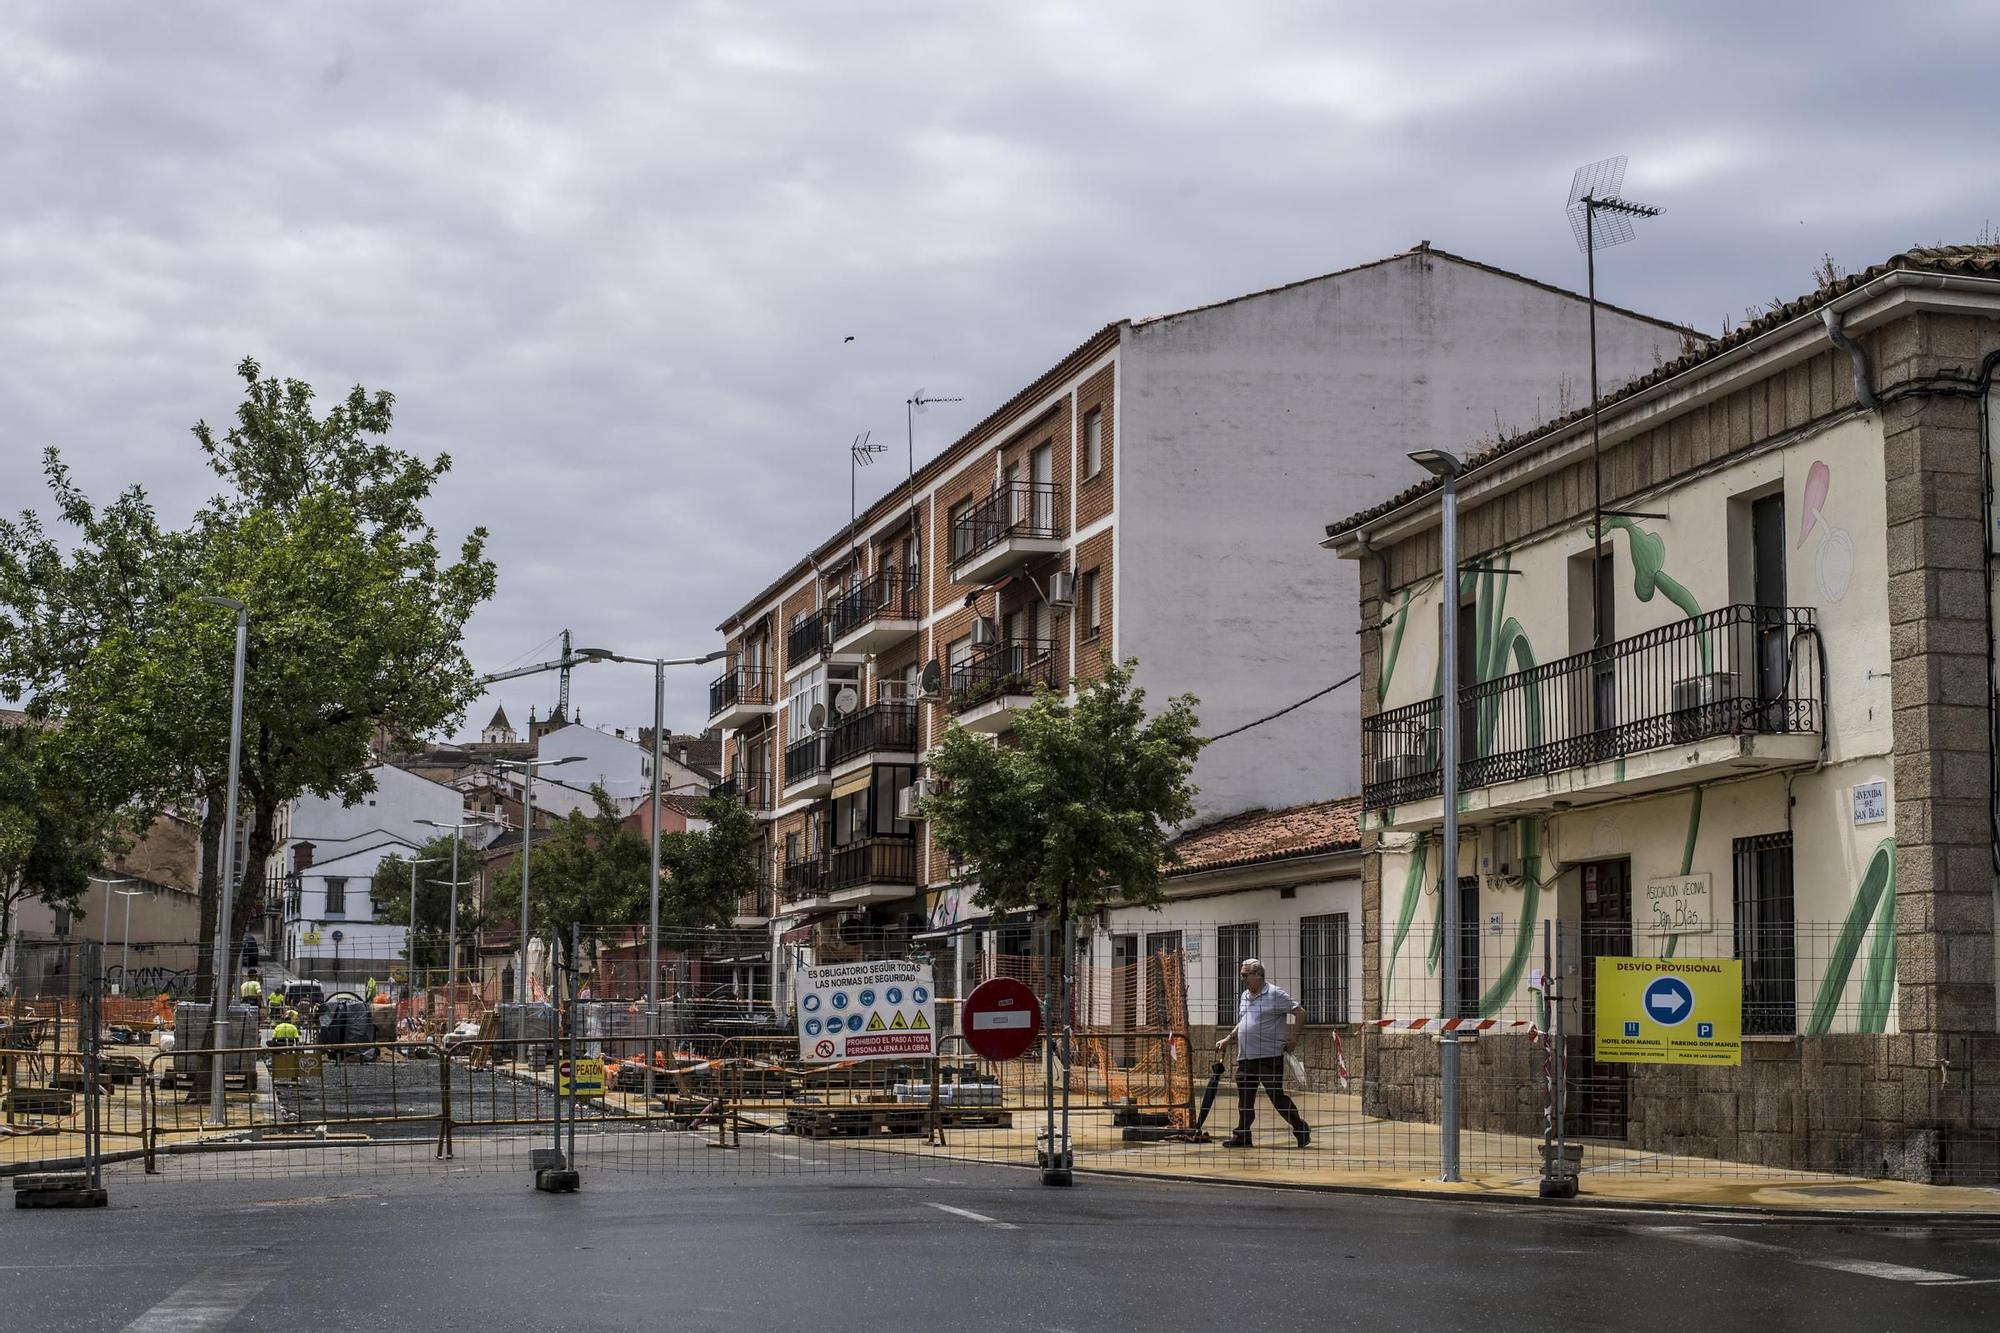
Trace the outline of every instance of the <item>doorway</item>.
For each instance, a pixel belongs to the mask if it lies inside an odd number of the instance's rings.
[[[1569,1086],[1566,1095],[1566,1132],[1574,1137],[1622,1140],[1626,1137],[1630,1095],[1629,1066],[1618,1062],[1598,1063],[1594,1058],[1596,1011],[1595,966],[1597,958],[1630,956],[1632,946],[1630,861],[1624,858],[1582,864],[1579,972],[1580,1030],[1569,1053]]]

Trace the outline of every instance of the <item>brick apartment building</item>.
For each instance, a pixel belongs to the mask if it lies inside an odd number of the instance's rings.
[[[2000,1154],[2000,1014],[1996,1009],[1996,859],[1992,395],[2000,353],[2000,247],[1917,249],[1807,295],[1606,398],[1601,410],[1605,553],[1594,551],[1589,413],[1576,413],[1468,457],[1460,493],[1461,847],[1441,855],[1438,737],[1439,494],[1431,481],[1332,524],[1325,543],[1359,567],[1364,697],[1364,1010],[1371,1019],[1461,1014],[1551,1023],[1537,976],[1551,923],[1571,942],[1562,1001],[1572,1072],[1571,1132],[1641,1150],[1926,1178],[1989,1179]],[[1745,1043],[1738,1068],[1592,1063],[1595,955],[1741,960]],[[1540,1054],[1507,1039],[1481,1042],[1467,1058],[1467,1126],[1532,1133]],[[1418,1119],[1436,1114],[1437,1047],[1427,1036],[1367,1033],[1367,1109]],[[1467,923],[1459,977],[1424,969],[1424,941],[1436,939],[1447,864]],[[1466,442],[1422,433],[1384,438],[1388,453]]]
[[[1430,248],[1427,243],[1385,260],[1176,314],[1107,323],[843,529],[806,551],[772,550],[784,571],[719,626],[736,658],[711,688],[709,725],[725,729],[726,775],[768,828],[774,969],[800,946],[835,955],[856,939],[975,928],[977,913],[910,812],[922,755],[949,723],[1000,736],[1037,689],[1095,677],[1109,660],[1137,657],[1140,683],[1156,694],[1196,693],[1206,731],[1230,730],[1310,695],[1355,670],[1358,659],[1353,572],[1315,551],[1327,512],[1392,494],[1404,462],[1381,442],[1411,434],[1459,439],[1547,416],[1588,363],[1585,304],[1575,294]],[[1358,715],[1345,691],[1209,748],[1198,765],[1200,822],[1357,792]],[[1613,383],[1680,355],[1683,329],[1613,309],[1600,318],[1601,352]]]

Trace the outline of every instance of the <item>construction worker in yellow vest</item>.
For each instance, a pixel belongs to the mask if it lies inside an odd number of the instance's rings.
[[[297,1015],[296,1010],[286,1010],[272,1030],[271,1045],[297,1045],[301,1039],[301,1033],[296,1023]]]
[[[371,975],[366,980],[364,992],[364,999],[371,1002],[374,998],[378,989],[378,984],[375,978]]]
[[[257,974],[252,971],[239,986],[239,1002],[261,1007],[263,989]]]

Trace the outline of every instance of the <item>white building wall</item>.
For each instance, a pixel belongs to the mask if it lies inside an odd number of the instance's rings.
[[[1356,571],[1318,549],[1328,516],[1366,508],[1422,479],[1404,453],[1421,442],[1464,452],[1497,431],[1530,427],[1588,399],[1587,308],[1575,297],[1428,252],[1200,311],[1134,325],[1126,332],[1116,429],[1118,552],[1115,568],[1118,651],[1140,658],[1140,682],[1156,695],[1196,693],[1205,735],[1242,725],[1325,688],[1358,668]],[[1258,807],[1274,808],[1359,791],[1358,692],[1348,685],[1280,720],[1210,747],[1197,768],[1199,820]],[[1607,390],[1680,354],[1678,332],[1628,315],[1599,312],[1601,376]]]

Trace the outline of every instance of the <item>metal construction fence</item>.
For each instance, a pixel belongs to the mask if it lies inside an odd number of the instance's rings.
[[[661,937],[657,973],[642,931],[601,932],[554,949],[557,1002],[490,1003],[476,981],[445,1024],[440,987],[386,988],[370,1004],[335,997],[304,1020],[297,1043],[276,1039],[267,1009],[254,1040],[208,1038],[205,1006],[172,1006],[169,1027],[126,1025],[98,1007],[103,975],[90,945],[49,948],[6,1002],[0,1041],[6,1115],[0,1174],[129,1157],[133,1174],[162,1178],[507,1170],[559,1159],[580,1170],[682,1175],[923,1170],[941,1161],[1285,1181],[1429,1177],[1444,1171],[1445,1046],[1457,1048],[1460,1173],[1500,1187],[1563,1176],[1758,1177],[1835,1190],[1869,1178],[2000,1185],[2000,1038],[1906,1034],[1866,933],[1814,922],[1769,925],[1757,939],[1729,929],[1633,944],[1629,927],[1478,921],[1455,986],[1443,974],[1446,953],[1427,919],[1371,940],[1354,921],[1170,922],[1162,914],[1082,931],[1065,969],[1037,923],[1004,923],[939,942],[891,934],[801,935],[757,959],[764,932],[675,932]],[[1633,1021],[1595,989],[1597,958],[1666,956],[1691,976],[1699,963],[1742,965],[1740,1045],[1706,1064],[1653,1064],[1601,1058],[1599,1028]],[[796,1026],[806,968],[873,959],[918,960],[932,969],[931,1054],[850,1060],[818,1058]],[[1021,1057],[999,1063],[974,1054],[960,1026],[965,995],[995,976],[1024,980],[1041,1002],[1044,1024]],[[1290,1057],[1246,1064],[1226,1039],[1243,1003],[1239,966],[1253,956],[1302,1010]]]

